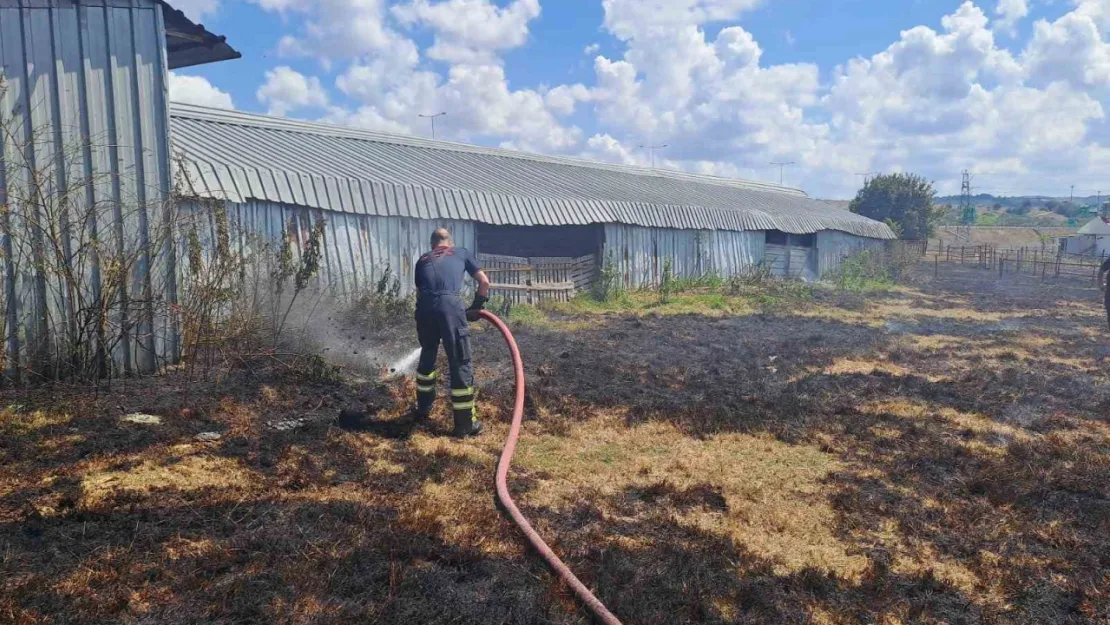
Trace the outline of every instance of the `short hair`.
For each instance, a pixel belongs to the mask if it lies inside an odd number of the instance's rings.
[[[452,239],[451,233],[446,228],[437,228],[432,234],[430,239],[432,247],[435,247],[443,243],[450,243]]]

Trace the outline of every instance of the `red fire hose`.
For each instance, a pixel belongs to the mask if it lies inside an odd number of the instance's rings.
[[[574,591],[578,597],[604,625],[621,625],[621,623],[592,593],[556,555],[533,528],[514,503],[507,487],[507,476],[520,434],[524,409],[525,389],[523,364],[519,349],[511,332],[504,322],[495,315],[487,311],[481,311],[479,315],[499,330],[508,345],[513,360],[515,379],[515,396],[511,428],[499,461],[496,474],[496,490],[498,499],[508,512],[532,545],[555,571]]]

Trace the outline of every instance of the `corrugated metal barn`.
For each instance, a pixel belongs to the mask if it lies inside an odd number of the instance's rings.
[[[167,4],[153,0],[0,0],[0,208],[0,309],[5,348],[1,352],[5,377],[51,375],[66,358],[61,344],[93,343],[124,372],[153,371],[179,351],[176,328],[154,306],[155,299],[172,303],[177,294],[172,254],[161,266],[151,267],[152,250],[170,239],[156,236],[160,223],[167,223],[172,178],[169,146],[167,70],[239,57],[235,50]],[[104,313],[101,336],[82,336],[87,319]],[[111,299],[111,310],[100,310],[90,302]],[[51,249],[50,241],[62,242],[60,249]]]
[[[99,374],[149,372],[178,359],[182,350],[177,318],[186,244],[181,217],[206,215],[214,202],[226,208],[239,245],[248,245],[245,233],[275,241],[286,235],[298,254],[313,223],[325,222],[321,277],[338,294],[359,294],[388,270],[409,290],[411,270],[435,226],[451,228],[458,243],[479,252],[499,292],[520,299],[564,299],[586,287],[610,258],[629,288],[657,283],[668,258],[677,276],[732,275],[762,263],[778,274],[812,278],[832,270],[852,250],[877,246],[894,234],[883,224],[814,201],[800,191],[772,185],[522,153],[168,103],[167,70],[239,57],[226,42],[160,0],[0,0],[0,257],[0,329],[4,339],[2,370],[7,378],[51,376],[73,363],[97,361]],[[221,224],[207,217],[202,238],[211,248]]]
[[[800,191],[773,185],[456,144],[208,108],[171,105],[173,146],[184,174],[182,192],[196,197],[222,200],[240,223],[277,238],[284,224],[307,224],[311,212],[327,219],[327,276],[332,285],[346,292],[372,282],[387,266],[410,281],[412,264],[426,250],[428,234],[438,225],[452,229],[458,244],[472,248],[497,266],[517,264],[538,270],[546,265],[572,266],[586,257],[600,262],[611,257],[630,288],[658,282],[665,260],[670,258],[676,276],[734,275],[763,262],[780,275],[814,278],[833,269],[852,251],[877,245],[895,236],[886,225],[811,199]],[[581,287],[580,281],[560,279],[557,288],[538,280],[531,286],[546,291]]]

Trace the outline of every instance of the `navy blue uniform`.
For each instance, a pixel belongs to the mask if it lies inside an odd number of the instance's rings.
[[[1108,326],[1110,324],[1110,280],[1107,281],[1104,292],[1104,305],[1106,310]],[[1101,281],[1101,276],[1106,273],[1110,272],[1110,259],[1106,259],[1100,267],[1100,283]]]
[[[465,273],[473,276],[481,269],[475,256],[468,249],[457,247],[438,247],[419,258],[415,272],[415,284],[417,291],[416,321],[421,353],[417,369],[417,389],[418,410],[427,415],[436,398],[437,360],[439,345],[443,344],[449,363],[452,400],[456,430],[464,429],[474,423],[475,390],[471,360],[470,337],[463,300],[460,295]]]

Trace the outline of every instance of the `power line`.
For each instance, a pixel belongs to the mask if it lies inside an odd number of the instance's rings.
[[[790,165],[795,165],[795,162],[772,162],[771,165],[778,166],[780,169],[780,187],[783,183],[783,175],[784,167]]]

